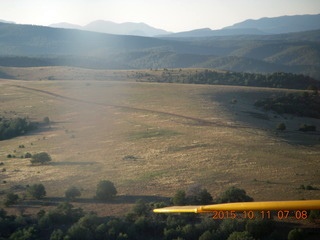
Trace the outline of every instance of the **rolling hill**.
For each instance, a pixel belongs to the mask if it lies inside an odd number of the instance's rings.
[[[305,74],[320,79],[320,41],[320,30],[278,35],[239,35],[236,39],[232,36],[225,36],[205,38],[156,38],[121,35],[116,35],[71,29],[62,29],[38,26],[0,23],[0,66],[58,66],[62,65],[92,68],[123,69],[168,68],[176,68],[199,67],[217,68],[232,71],[241,71],[266,73],[280,71]]]

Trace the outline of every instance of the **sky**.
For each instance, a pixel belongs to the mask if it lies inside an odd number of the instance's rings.
[[[83,26],[95,20],[103,20],[112,21],[117,23],[130,22],[143,22],[151,26],[173,32],[185,31],[202,28],[220,29],[248,19],[258,19],[264,17],[274,17],[286,15],[320,14],[320,0],[0,0],[0,20],[13,21],[20,24],[49,25],[55,23],[66,22]]]

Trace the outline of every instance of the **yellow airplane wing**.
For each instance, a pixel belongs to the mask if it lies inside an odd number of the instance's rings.
[[[210,205],[196,206],[176,206],[154,209],[153,211],[156,213],[209,213],[215,211],[261,211],[266,210],[264,211],[291,210],[311,210],[320,209],[320,200],[302,200],[298,201],[275,201],[253,202],[247,202],[227,203]]]

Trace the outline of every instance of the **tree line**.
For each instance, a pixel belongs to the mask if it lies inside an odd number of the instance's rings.
[[[216,71],[206,69],[204,70],[198,70],[193,73],[184,73],[184,71],[175,72],[178,70],[172,70],[164,69],[161,74],[153,74],[149,72],[141,73],[143,72],[137,72],[134,77],[139,81],[155,82],[176,83],[202,84],[219,85],[247,86],[258,87],[280,88],[293,89],[302,89],[304,90],[311,86],[320,89],[320,82],[308,76],[297,74],[281,72],[277,72],[269,74],[251,73],[244,72]]]
[[[0,239],[49,239],[53,240],[110,239],[120,240],[127,239],[138,239],[142,240],[147,239],[196,239],[203,240],[212,239],[241,240],[268,239],[287,239],[291,240],[296,239],[306,239],[308,232],[301,229],[291,229],[279,227],[273,219],[231,219],[223,218],[215,220],[209,215],[187,214],[176,215],[166,214],[156,214],[152,212],[152,208],[166,207],[169,203],[161,202],[157,202],[147,203],[142,200],[138,200],[134,205],[131,210],[121,217],[99,217],[96,213],[92,212],[86,213],[82,208],[76,208],[68,201],[62,202],[55,208],[46,211],[42,209],[34,216],[22,214],[18,216],[12,215],[8,215],[5,210],[0,209]],[[197,186],[185,191],[179,189],[171,199],[171,204],[186,204],[195,203],[200,204],[222,202],[249,201],[254,201],[251,197],[246,194],[245,190],[234,187],[231,187],[214,200],[207,190]],[[101,201],[109,201],[116,202],[116,196],[117,192],[113,182],[106,180],[98,182],[96,193],[96,197]],[[36,184],[28,187],[28,191],[35,198],[43,198],[46,193],[43,184]],[[75,187],[70,187],[66,192],[66,198],[72,192],[71,196],[79,195]],[[319,212],[315,211],[309,215],[319,219]]]
[[[255,102],[255,106],[263,108],[265,110],[269,111],[271,110],[280,114],[290,114],[301,117],[307,117],[320,119],[320,96],[317,90],[314,90],[312,93],[306,92],[299,94],[295,94],[291,93],[280,96],[276,96],[264,99],[258,100]]]

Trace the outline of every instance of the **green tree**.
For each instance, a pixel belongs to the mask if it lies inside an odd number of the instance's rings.
[[[254,219],[256,220],[251,220],[247,221],[246,227],[246,231],[250,233],[254,238],[258,239],[262,238],[267,235],[271,233],[274,229],[274,223],[272,220],[262,219]]]
[[[288,240],[301,240],[305,239],[305,234],[302,229],[295,229],[291,230],[288,234]]]
[[[18,195],[11,192],[7,194],[5,199],[4,201],[4,205],[8,207],[9,206],[13,204],[17,203],[17,202],[19,198],[19,196]]]
[[[172,199],[172,203],[175,205],[186,205],[187,201],[186,195],[185,191],[181,190],[178,190]]]
[[[309,215],[308,219],[313,222],[314,221],[317,219],[320,219],[320,210],[311,210]]]
[[[43,121],[45,124],[49,124],[50,122],[50,121],[49,117],[45,116],[47,117],[44,117]]]
[[[238,188],[233,186],[228,189],[223,193],[221,195],[217,200],[218,203],[238,202],[249,202],[253,201],[253,198],[252,198],[246,194],[245,190],[241,189]]]
[[[49,154],[45,152],[40,152],[42,153],[37,153],[33,155],[30,161],[33,164],[42,164],[50,162],[52,160],[50,155]]]
[[[147,216],[150,211],[150,209],[148,205],[141,199],[139,199],[139,201],[138,199],[133,207],[132,211],[135,215],[140,216]]]
[[[245,231],[243,232],[234,232],[230,234],[227,240],[254,240],[254,239],[250,234],[249,232]]]
[[[55,230],[54,230],[50,236],[50,240],[63,240],[64,234],[61,229],[57,229]]]
[[[87,228],[77,223],[76,223],[69,228],[67,232],[67,239],[74,240],[87,240],[94,239],[94,237],[91,231]]]
[[[81,193],[79,189],[73,186],[71,187],[69,187],[65,192],[66,199],[67,198],[73,200],[77,197],[81,196]]]
[[[208,189],[202,189],[196,196],[197,205],[198,204],[208,204],[212,203],[213,199],[211,195],[207,190]]]
[[[96,191],[96,197],[97,199],[105,201],[106,200],[110,200],[116,196],[117,192],[117,191],[114,185],[111,181],[107,180],[103,180],[98,183]]]
[[[43,198],[46,194],[45,188],[43,184],[35,184],[27,188],[27,192],[31,195],[30,196],[36,199],[38,199]]]
[[[27,227],[29,228],[18,229],[20,230],[16,231],[12,234],[11,235],[9,239],[20,240],[30,240],[37,239],[37,232],[35,227]]]
[[[199,238],[199,240],[212,240],[213,238],[213,237],[212,233],[208,230],[204,232]]]

